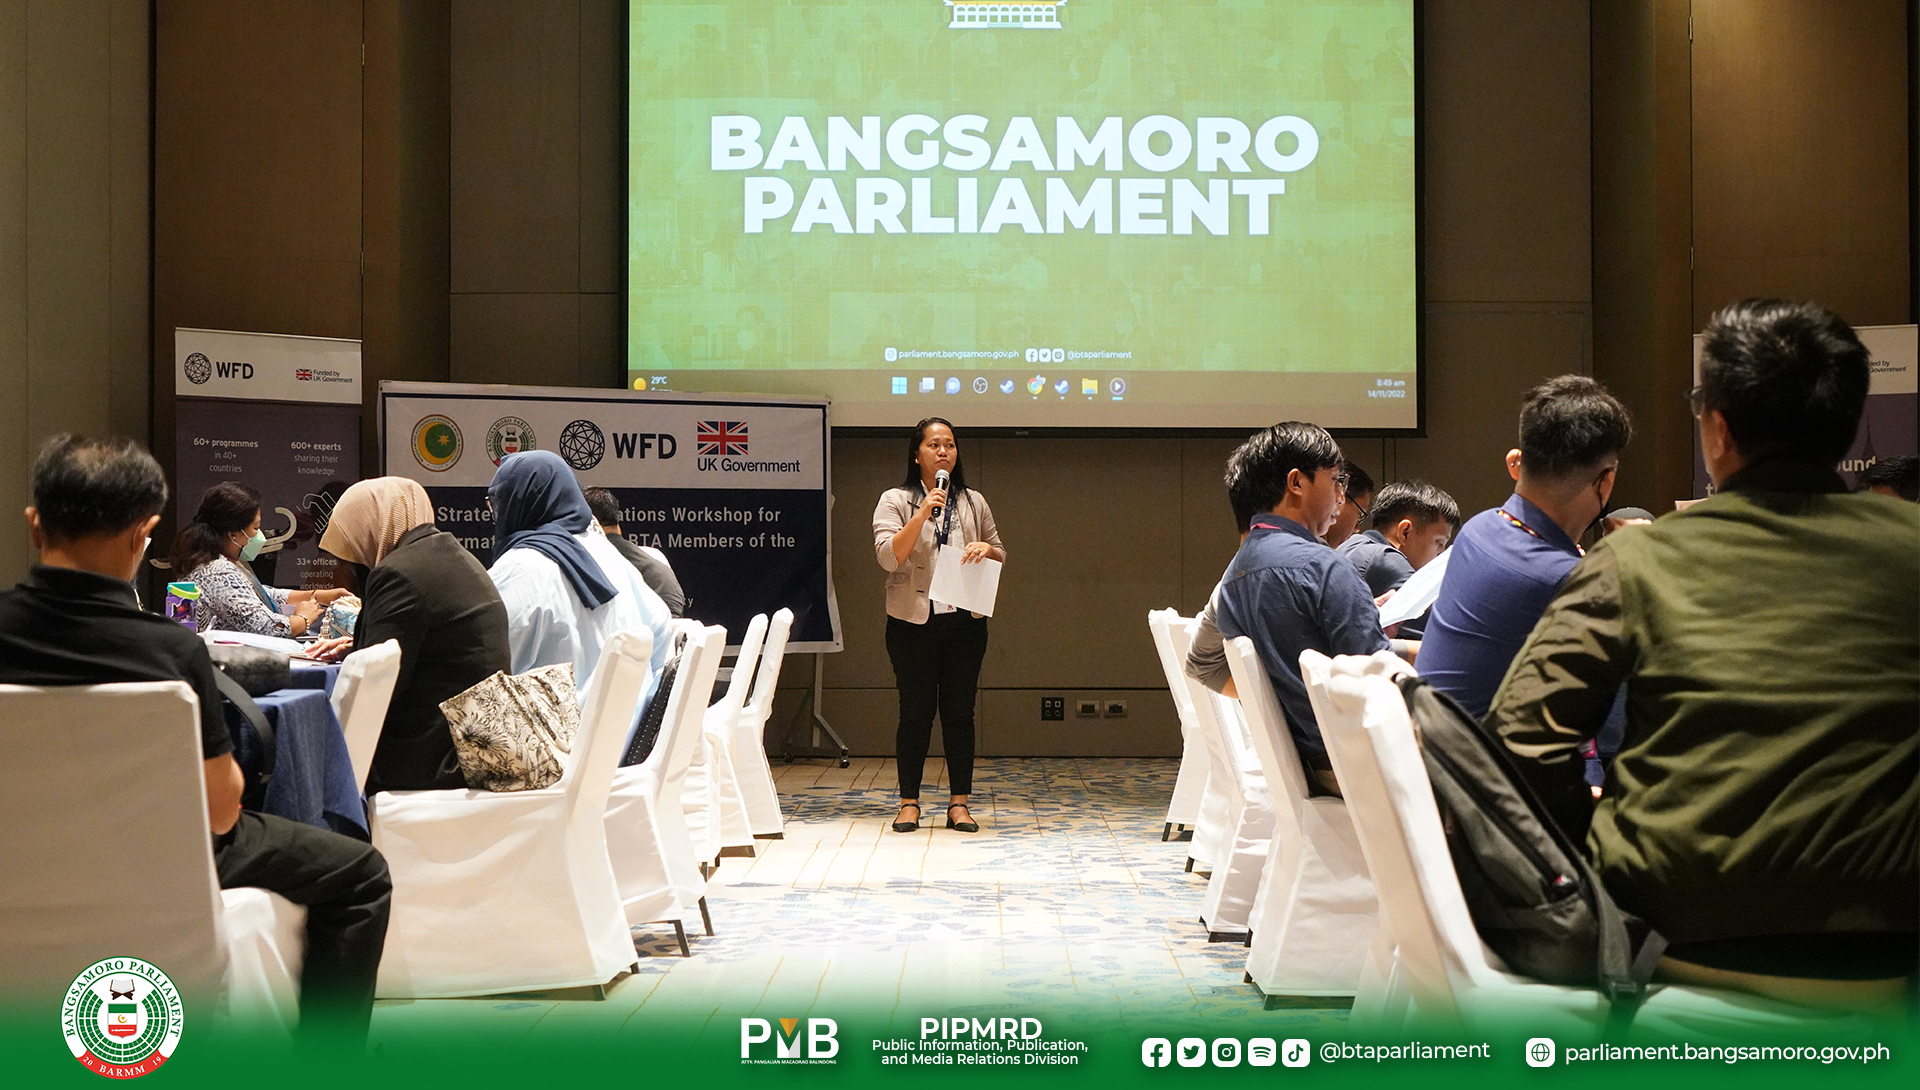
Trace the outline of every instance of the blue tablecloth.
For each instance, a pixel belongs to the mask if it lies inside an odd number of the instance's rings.
[[[331,686],[318,669],[296,671],[296,686],[307,673],[314,683],[311,687],[290,687],[254,699],[276,731],[276,763],[261,810],[265,813],[363,838],[368,836],[365,812],[340,724],[334,714],[326,690]],[[237,761],[250,779],[260,766],[260,742],[245,718],[229,714]]]
[[[296,659],[291,661],[291,680],[286,688],[293,689],[320,689],[331,695],[334,689],[341,667],[337,664],[329,664],[314,662],[306,662]]]

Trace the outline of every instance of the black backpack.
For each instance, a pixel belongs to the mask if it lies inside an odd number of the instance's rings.
[[[1553,820],[1502,744],[1487,735],[1458,703],[1417,676],[1405,676],[1398,683],[1422,743],[1421,748],[1464,897],[1480,937],[1514,972],[1548,983],[1596,988],[1611,1000],[1609,1032],[1624,1031],[1638,1007],[1667,940],[1616,905],[1578,847]]]

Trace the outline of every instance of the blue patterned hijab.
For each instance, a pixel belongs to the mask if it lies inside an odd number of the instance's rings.
[[[598,608],[619,592],[574,534],[586,531],[593,523],[592,514],[574,474],[561,458],[552,452],[533,450],[504,457],[488,489],[488,499],[495,519],[495,559],[516,548],[530,548],[554,561],[576,595],[589,609]]]

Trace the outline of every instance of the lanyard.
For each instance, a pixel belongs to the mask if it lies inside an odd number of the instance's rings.
[[[1542,535],[1517,517],[1503,509],[1499,509],[1499,514],[1514,526],[1543,542],[1546,540]],[[1576,551],[1579,556],[1584,557],[1584,549],[1575,542]]]

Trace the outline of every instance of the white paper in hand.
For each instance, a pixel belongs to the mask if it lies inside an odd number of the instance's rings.
[[[938,550],[929,596],[930,600],[987,616],[993,615],[1002,563],[987,557],[973,563],[963,563],[963,549],[946,544]]]
[[[1429,608],[1437,598],[1452,551],[1448,549],[1412,575],[1379,610],[1382,628],[1419,616]]]

